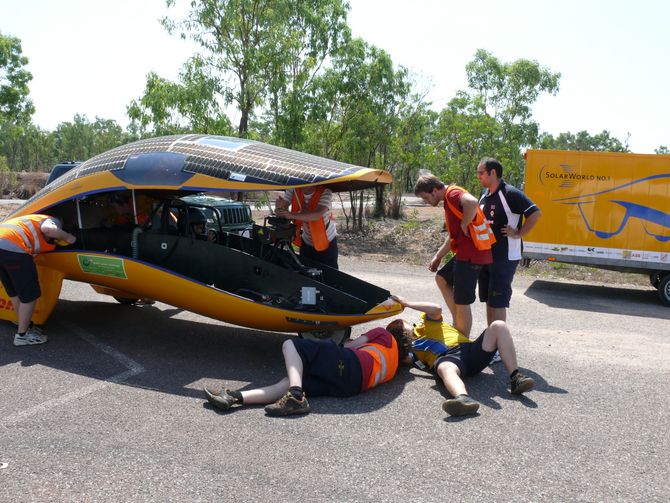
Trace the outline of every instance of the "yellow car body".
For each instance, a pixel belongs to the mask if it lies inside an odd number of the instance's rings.
[[[269,225],[257,226],[251,238],[224,234],[219,242],[211,243],[187,233],[187,207],[178,197],[203,192],[248,192],[325,185],[336,191],[361,189],[391,182],[392,176],[385,171],[359,167],[248,140],[204,135],[180,135],[149,139],[122,146],[92,158],[48,185],[15,211],[10,217],[38,213],[56,216],[65,222],[65,229],[77,237],[77,243],[36,257],[42,295],[37,303],[32,321],[40,325],[48,319],[57,302],[64,279],[91,284],[97,292],[115,296],[119,301],[150,298],[215,319],[242,326],[274,331],[301,332],[338,329],[395,315],[402,311],[402,306],[391,299],[389,292],[334,269],[300,259],[277,237],[286,234]],[[132,212],[123,225],[107,224],[112,194],[125,194]],[[5,291],[0,289],[0,318],[16,320],[16,316]]]

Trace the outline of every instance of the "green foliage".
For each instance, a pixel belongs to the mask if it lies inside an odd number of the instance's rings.
[[[511,63],[503,63],[485,50],[478,50],[473,60],[465,66],[470,91],[459,91],[440,114],[436,134],[436,146],[440,157],[437,162],[437,174],[447,181],[459,184],[476,194],[480,191],[475,175],[476,166],[482,157],[491,156],[498,158],[506,168],[505,178],[513,184],[519,184],[522,178],[522,152],[525,147],[536,143],[538,134],[538,125],[532,118],[532,105],[542,93],[556,94],[561,76],[543,67],[536,61],[520,59]]]
[[[24,124],[29,122],[34,110],[34,106],[28,97],[29,91],[28,83],[32,80],[32,74],[24,68],[28,63],[28,59],[22,55],[22,49],[20,39],[0,33],[0,123],[5,121]]]
[[[139,136],[176,134],[187,132],[227,135],[232,134],[232,124],[222,109],[217,98],[220,88],[218,80],[209,75],[207,66],[201,57],[195,55],[185,63],[177,83],[171,82],[152,72],[148,74],[144,95],[127,106],[128,115],[131,120],[130,130]]]
[[[659,146],[659,148],[655,149],[655,153],[659,155],[670,155],[670,149],[666,146]]]
[[[628,143],[628,139],[623,141],[611,136],[610,131],[604,130],[598,134],[592,136],[585,130],[574,134],[570,132],[560,133],[555,139],[550,133],[543,133],[539,138],[535,146],[536,148],[545,149],[567,150],[594,151],[629,152]]]

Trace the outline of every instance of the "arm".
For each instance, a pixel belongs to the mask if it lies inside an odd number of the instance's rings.
[[[442,316],[442,307],[436,303],[426,302],[410,301],[400,296],[392,295],[392,299],[404,306],[415,310],[423,312],[432,320],[440,320]]]
[[[475,218],[479,204],[476,198],[468,193],[463,193],[460,200],[463,212],[463,217],[461,221],[461,228],[466,236],[469,236],[469,232],[467,227],[472,221]]]
[[[73,244],[76,240],[75,236],[61,229],[51,220],[45,220],[42,224],[40,228],[43,234],[48,238],[56,240],[61,240],[65,241],[70,244]]]
[[[533,228],[541,216],[541,211],[537,210],[529,216],[525,218],[523,226],[519,229],[516,229],[508,225],[503,228],[502,231],[503,235],[510,237],[522,239],[521,238],[525,235]]]
[[[429,265],[429,270],[432,272],[436,272],[444,257],[450,249],[450,237],[448,233],[445,240],[433,257]]]
[[[363,335],[356,338],[357,339],[350,340],[344,343],[343,347],[351,349],[355,349],[360,347],[364,345],[368,342],[368,339],[366,335]]]
[[[282,218],[295,219],[308,222],[311,221],[317,221],[323,217],[323,215],[330,209],[326,206],[318,205],[315,209],[310,211],[306,210],[300,211],[289,211],[285,209],[277,209],[275,213],[278,216]]]

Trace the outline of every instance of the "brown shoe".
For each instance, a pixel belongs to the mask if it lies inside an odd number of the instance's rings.
[[[457,397],[445,401],[442,406],[443,410],[452,416],[474,415],[478,410],[480,404],[469,396],[462,394]]]
[[[290,392],[287,392],[284,396],[274,403],[266,406],[265,409],[266,414],[270,416],[286,416],[291,415],[306,414],[310,412],[310,407],[305,396],[299,401],[292,396]]]
[[[236,399],[228,393],[229,389],[221,390],[216,390],[206,387],[205,386],[204,391],[207,397],[208,402],[213,405],[217,409],[226,411],[230,409],[233,405],[237,403]]]

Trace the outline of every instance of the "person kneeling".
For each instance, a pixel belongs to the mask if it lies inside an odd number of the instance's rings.
[[[287,377],[272,385],[256,389],[231,391],[227,389],[204,388],[207,399],[217,409],[230,410],[233,406],[267,404],[265,410],[268,416],[284,416],[309,413],[311,409],[306,396],[326,396],[347,397],[356,395],[393,378],[400,362],[406,359],[411,345],[410,340],[402,333],[396,337],[383,328],[375,328],[340,347],[334,342],[294,338],[285,340],[282,347]]]
[[[443,410],[453,416],[474,414],[478,411],[480,404],[468,395],[463,379],[477,374],[487,367],[498,349],[503,363],[510,376],[510,390],[512,394],[519,395],[534,388],[534,380],[519,372],[514,344],[509,329],[504,321],[495,321],[473,342],[442,320],[442,308],[434,303],[409,301],[399,296],[392,297],[403,306],[422,312],[420,321],[414,326],[401,319],[394,320],[386,328],[396,337],[404,336],[412,338],[412,349],[409,357],[421,368],[430,370],[443,382],[447,390],[453,397],[443,403]]]

